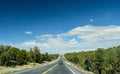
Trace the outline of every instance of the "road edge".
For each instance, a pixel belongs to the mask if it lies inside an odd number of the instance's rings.
[[[76,64],[72,63],[65,58],[63,54],[63,56],[64,62],[68,65],[74,68],[79,71],[83,72],[85,74],[95,74],[93,72],[85,70],[81,68],[76,66]],[[73,65],[74,65],[74,66],[73,67]]]
[[[40,67],[46,66],[46,65],[55,63],[56,62],[60,59],[60,55],[58,58],[54,60],[49,62],[50,63],[45,63],[41,66],[42,65],[29,68],[23,69],[15,71],[9,72],[6,74],[11,74],[15,72],[21,72],[19,73],[25,72],[36,69]]]

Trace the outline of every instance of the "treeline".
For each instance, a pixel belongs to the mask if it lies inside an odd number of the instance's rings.
[[[65,54],[65,58],[73,63],[77,64],[82,67],[82,68],[86,70],[91,71],[96,74],[117,74],[117,72],[120,72],[120,46],[116,47],[108,48],[107,49],[101,48],[96,49],[98,50],[85,52],[69,53]]]
[[[44,54],[41,53],[39,48],[36,46],[35,46],[28,51],[24,50],[25,49],[20,50],[19,48],[13,47],[6,45],[0,45],[0,66],[7,66],[5,67],[10,66],[15,67],[17,65],[22,65],[30,63],[43,63],[45,61],[50,61],[54,59],[58,58],[59,55],[57,54],[48,54],[47,52]]]

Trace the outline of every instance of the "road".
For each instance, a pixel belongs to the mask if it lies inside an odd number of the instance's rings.
[[[11,73],[9,74],[85,74],[77,70],[71,66],[70,66],[65,63],[64,62],[64,61],[61,57],[59,60],[59,61],[58,61],[52,64],[51,64],[41,67],[34,68],[20,71]],[[61,61],[62,59],[63,63],[62,65],[59,65],[59,62],[60,60]]]
[[[57,64],[58,63],[54,63],[52,64],[46,65],[42,67],[33,68],[25,70],[23,70],[11,73],[9,74],[42,74],[43,72],[47,70],[53,66]]]
[[[68,66],[68,65],[64,63],[65,64],[61,65],[57,64],[54,68],[46,73],[47,74],[83,74],[83,73],[75,69],[70,66]]]
[[[57,64],[56,67],[46,73],[47,74],[73,74],[65,65],[61,65]]]

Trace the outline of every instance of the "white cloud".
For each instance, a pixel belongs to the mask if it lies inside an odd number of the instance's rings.
[[[69,39],[68,43],[73,44],[77,44],[79,42],[74,38],[70,40]]]
[[[92,50],[100,47],[103,48],[115,46],[120,45],[120,26],[95,26],[88,25],[81,27],[77,27],[65,33],[55,34],[57,35],[48,34],[37,36],[36,35],[36,39],[31,41],[27,41],[20,44],[19,45],[19,46],[24,47],[26,47],[39,46],[43,52],[47,52],[45,51],[52,53],[65,53],[70,52]]]
[[[36,45],[36,41],[34,40],[32,41],[27,41],[20,44],[19,45],[19,46],[24,47],[32,47]]]
[[[23,33],[30,35],[33,33],[29,31],[27,31]]]
[[[55,35],[48,34],[43,35],[37,36],[35,37],[36,39],[45,40],[49,38],[51,38]]]
[[[94,20],[95,19],[90,19],[89,22],[93,22]]]

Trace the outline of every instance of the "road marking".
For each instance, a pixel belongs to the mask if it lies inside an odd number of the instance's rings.
[[[53,66],[42,73],[42,74],[46,74],[50,71],[57,66],[57,64]]]
[[[76,73],[65,64],[66,67],[74,74]]]

